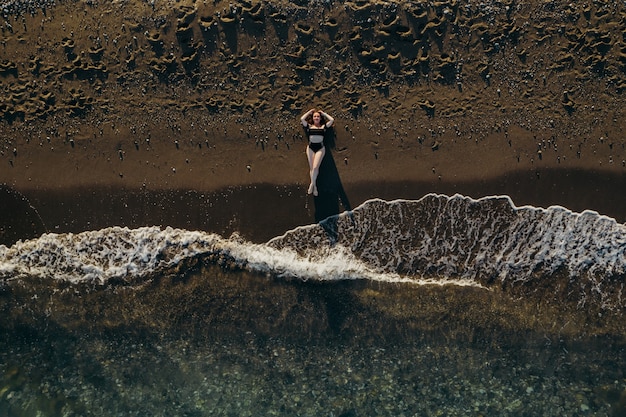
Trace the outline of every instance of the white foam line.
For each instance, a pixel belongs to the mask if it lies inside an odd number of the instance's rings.
[[[477,200],[457,194],[451,197],[439,194],[429,194],[418,200],[397,199],[390,202],[379,199],[368,200],[354,210],[337,215],[338,241],[331,240],[321,224],[301,226],[263,244],[251,244],[235,235],[229,239],[210,233],[169,228],[149,227],[134,229],[116,227],[77,234],[46,234],[37,239],[17,243],[11,247],[0,246],[0,276],[6,279],[28,276],[52,277],[77,282],[82,281],[105,282],[110,278],[147,275],[159,268],[168,268],[189,257],[220,253],[231,256],[248,269],[277,276],[319,281],[361,279],[383,282],[410,283],[420,285],[452,285],[485,288],[474,279],[476,274],[497,272],[501,280],[514,279],[523,280],[537,268],[548,274],[565,265],[574,272],[618,274],[625,264],[626,228],[611,218],[589,210],[578,215],[560,206],[543,209],[531,206],[516,207],[508,196],[488,196]],[[413,207],[423,210],[420,201],[432,205],[434,230],[420,230],[422,220],[409,215]],[[416,276],[398,274],[404,265],[422,265],[424,271],[441,271],[436,275],[459,278],[420,278],[421,271],[408,270]],[[467,205],[491,200],[505,200],[482,212],[473,212],[466,222]],[[519,214],[515,217],[500,216],[499,208],[507,204]],[[411,238],[413,233],[423,233],[423,239],[405,247],[403,241]],[[350,223],[350,216],[355,216],[360,224]],[[603,284],[601,278],[596,284],[598,292]],[[369,227],[382,232],[373,236]],[[498,232],[502,224],[503,234]]]
[[[247,266],[250,270],[263,273],[274,274],[280,277],[295,278],[303,280],[330,281],[367,279],[373,281],[391,283],[405,283],[417,285],[443,285],[470,286],[485,289],[487,288],[474,281],[466,279],[450,279],[420,278],[404,276],[394,273],[374,271],[364,263],[356,258],[349,250],[340,245],[333,247],[333,253],[325,256],[313,257],[302,256],[292,249],[276,249],[263,244],[246,244],[229,247],[228,253],[236,258],[247,262]]]

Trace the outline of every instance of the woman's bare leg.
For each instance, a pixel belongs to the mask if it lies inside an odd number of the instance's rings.
[[[310,176],[311,182],[308,190],[308,194],[318,195],[318,191],[317,189],[316,182],[319,172],[319,168],[321,164],[323,158],[325,154],[325,147],[322,147],[318,152],[314,152],[307,146],[307,157],[309,162],[310,170]]]
[[[306,153],[308,161],[309,167],[309,173],[311,180],[311,182],[308,188],[307,193],[308,194],[312,194],[314,186],[312,180],[312,169],[314,161],[315,152],[313,152],[307,145],[306,149]]]

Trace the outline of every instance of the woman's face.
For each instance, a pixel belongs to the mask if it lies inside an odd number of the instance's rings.
[[[319,112],[314,112],[312,118],[313,116],[313,123],[316,125],[320,125],[321,123],[321,116]]]

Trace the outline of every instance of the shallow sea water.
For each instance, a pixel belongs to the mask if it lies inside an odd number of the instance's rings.
[[[611,219],[592,212],[577,214],[562,208],[515,208],[507,198],[474,199],[430,195],[419,201],[373,201],[322,224],[297,228],[264,244],[253,244],[237,236],[226,238],[205,232],[166,228],[112,228],[75,234],[50,234],[0,249],[0,416],[371,416],[626,416],[626,352],[622,322],[626,228]]]
[[[395,311],[401,317],[383,314],[373,301],[380,298],[393,302],[404,288],[395,284],[328,283],[323,285],[298,282],[283,282],[241,272],[221,272],[212,276],[213,285],[205,281],[213,266],[195,273],[169,277],[139,286],[102,288],[66,286],[44,291],[38,284],[5,290],[3,300],[11,293],[12,317],[21,324],[3,332],[0,344],[0,416],[344,416],[609,416],[624,415],[626,353],[619,339],[598,337],[580,341],[532,332],[526,333],[487,327],[454,311],[454,303],[485,290],[425,287],[408,289],[407,299],[416,301],[418,309],[430,310],[426,302],[442,305],[435,313],[418,316],[399,299]]]
[[[10,416],[149,416],[241,416],[264,415],[295,416],[362,416],[369,415],[402,416],[476,415],[533,416],[619,415],[618,402],[625,388],[623,352],[598,351],[572,352],[563,347],[547,345],[528,349],[511,350],[437,340],[427,343],[397,345],[393,343],[355,344],[340,338],[321,344],[293,344],[274,338],[265,339],[248,334],[236,342],[223,341],[207,343],[182,339],[124,337],[124,333],[105,336],[32,338],[28,343],[4,342],[1,351],[0,414]]]

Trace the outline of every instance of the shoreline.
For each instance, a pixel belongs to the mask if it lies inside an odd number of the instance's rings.
[[[15,216],[10,205],[4,218],[11,222],[1,226],[14,228],[12,234],[4,236],[0,243],[7,245],[19,239],[36,237],[44,231],[56,233],[74,233],[114,226],[140,227],[157,225],[211,232],[227,237],[236,232],[249,241],[261,243],[296,227],[314,223],[319,215],[316,209],[330,215],[353,209],[369,199],[378,198],[385,200],[403,199],[416,200],[430,193],[450,195],[460,194],[476,199],[488,196],[507,195],[518,208],[527,205],[544,208],[557,205],[578,213],[588,210],[613,218],[619,223],[626,223],[626,215],[622,210],[626,203],[626,197],[616,191],[626,187],[626,177],[621,174],[558,169],[554,170],[542,170],[539,179],[535,174],[522,171],[489,180],[460,182],[434,181],[387,181],[342,183],[346,202],[331,190],[316,199],[306,195],[305,184],[273,184],[267,183],[236,185],[214,190],[199,190],[188,188],[166,189],[134,188],[110,186],[69,187],[64,189],[22,190],[18,193],[5,186],[7,201],[22,202],[23,216]],[[33,209],[26,212],[28,205]],[[330,201],[323,199],[326,194]]]
[[[626,69],[626,2],[519,1],[259,0],[9,0],[0,9],[0,252],[7,256],[0,288],[4,361],[0,360],[0,410],[25,414],[84,414],[93,409],[109,415],[359,415],[386,414],[495,415],[626,415],[623,241],[626,218]],[[300,116],[313,107],[335,117],[334,137],[318,177],[319,197],[306,196],[309,176]],[[602,216],[572,216],[562,211],[522,210],[518,217],[506,201],[430,198],[423,204],[370,204],[352,216],[287,233],[375,198],[417,200],[431,193],[471,197],[508,196],[516,207],[559,205],[577,214],[591,209]],[[202,231],[112,230],[75,236],[63,235],[114,227],[140,228],[147,225]],[[420,274],[421,286],[395,281],[403,272]],[[34,239],[45,233],[64,234],[5,248],[20,239]],[[466,271],[476,280],[449,282]]]

